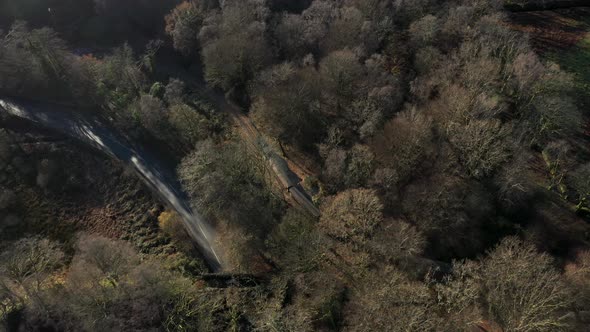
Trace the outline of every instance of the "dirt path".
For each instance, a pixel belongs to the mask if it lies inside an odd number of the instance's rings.
[[[261,153],[269,162],[272,170],[278,183],[290,194],[289,196],[298,204],[310,213],[316,217],[320,215],[319,211],[312,201],[310,196],[300,184],[310,173],[295,163],[286,158],[282,157],[274,151],[271,146],[258,129],[246,115],[241,110],[238,106],[228,103],[226,100],[221,106],[230,116],[243,140],[248,142],[248,144]]]

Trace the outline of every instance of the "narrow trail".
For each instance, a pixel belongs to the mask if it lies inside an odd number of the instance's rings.
[[[77,112],[64,106],[51,105],[8,98],[4,99],[0,98],[0,109],[14,116],[31,121],[47,128],[55,130],[89,144],[114,158],[119,159],[133,168],[147,185],[171,208],[179,214],[186,230],[195,241],[211,270],[217,272],[223,269],[223,264],[214,247],[215,237],[213,230],[199,213],[191,209],[187,199],[174,175],[173,170],[168,170],[146,150],[139,147],[133,147],[120,137],[115,134],[98,118],[88,113]]]

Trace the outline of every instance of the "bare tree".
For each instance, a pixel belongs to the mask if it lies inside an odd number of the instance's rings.
[[[350,300],[345,309],[345,331],[390,331],[395,332],[400,331],[427,331],[444,330],[444,320],[437,314],[435,301],[432,297],[428,288],[422,283],[409,280],[403,273],[390,266],[386,266],[379,271],[370,271],[365,278],[357,281],[356,285],[351,292]]]
[[[425,75],[431,72],[437,67],[442,60],[443,55],[441,53],[437,48],[431,46],[427,46],[419,49],[415,55],[414,65],[419,75]]]
[[[393,8],[398,15],[398,20],[406,26],[412,22],[422,17],[423,17],[429,13],[434,4],[434,0],[393,0]]]
[[[237,87],[244,87],[246,82],[272,61],[272,51],[267,41],[265,20],[269,14],[264,2],[252,0],[247,1],[230,1],[224,2],[219,13],[211,16],[206,20],[203,28],[200,33],[200,39],[203,46],[202,56],[205,67],[205,76],[208,82],[214,86],[227,90]]]
[[[483,121],[472,120],[466,125],[462,125],[454,123],[450,124],[447,129],[447,133],[450,141],[457,150],[459,158],[466,169],[468,174],[476,178],[482,178],[490,175],[511,156],[511,148],[508,139],[510,136],[510,127],[496,120],[481,120]]]
[[[487,257],[479,262],[466,261],[454,263],[453,274],[447,277],[442,284],[435,285],[440,306],[451,314],[452,319],[466,328],[470,325],[485,318],[498,327],[508,331],[570,331],[573,327],[566,314],[573,302],[573,297],[559,272],[554,268],[552,259],[546,254],[540,253],[530,244],[513,237],[509,237],[502,240],[495,249],[489,252]]]
[[[587,324],[589,320],[587,313],[590,308],[590,251],[581,251],[576,255],[575,260],[569,263],[565,267],[565,276],[570,286],[574,291],[575,306],[578,316],[579,325]]]
[[[365,53],[370,54],[374,52],[381,42],[380,35],[374,22],[367,20],[361,11],[354,7],[343,7],[335,12],[335,19],[331,22],[328,33],[322,43],[322,48],[324,52],[328,52],[346,48],[355,49],[353,48],[361,47]]]
[[[536,132],[539,136],[542,142],[550,139],[557,139],[574,135],[580,132],[580,125],[582,121],[581,113],[571,98],[554,96],[547,96],[542,98],[538,98],[534,101],[534,105],[536,112],[532,115]]]
[[[490,253],[488,258],[484,260],[480,275],[483,298],[487,304],[487,311],[505,330],[524,331],[567,331],[568,327],[564,314],[570,307],[572,299],[559,272],[554,269],[552,259],[546,254],[540,253],[531,245],[514,238],[506,238]]]
[[[429,238],[429,249],[441,257],[462,257],[477,253],[482,247],[482,234],[481,225],[493,212],[490,195],[479,183],[466,181],[457,176],[453,176],[447,173],[438,172],[436,175],[413,182],[407,186],[401,194],[403,210],[409,221],[413,222],[422,233]]]
[[[8,246],[0,255],[0,290],[12,305],[18,305],[22,306],[28,304],[30,309],[37,312],[44,317],[50,308],[48,303],[43,296],[43,291],[44,283],[51,274],[63,264],[64,255],[59,245],[46,239],[36,238],[24,238]]]
[[[314,0],[308,8],[302,12],[301,16],[304,23],[304,39],[307,45],[309,45],[309,51],[314,53],[319,52],[320,44],[327,34],[331,23],[335,18],[337,9],[337,5],[334,1],[318,0]]]
[[[162,102],[159,98],[148,95],[142,95],[135,103],[131,105],[130,110],[134,118],[138,119],[142,126],[149,132],[156,137],[161,138],[167,134],[167,110]]]
[[[116,283],[121,277],[130,271],[133,267],[139,263],[139,258],[133,248],[125,242],[117,241],[113,241],[105,238],[84,234],[79,237],[77,244],[77,255],[74,264],[82,265],[96,269],[96,273],[105,277],[112,282]],[[93,271],[87,270],[91,275]]]
[[[170,107],[168,117],[167,119],[172,127],[176,130],[175,135],[183,142],[189,146],[192,147],[200,140],[207,138],[211,132],[208,119],[197,110],[185,104],[179,104]]]
[[[139,97],[146,81],[146,78],[138,65],[133,51],[129,45],[126,44],[115,49],[112,54],[104,58],[103,62],[94,64],[94,78],[97,89],[97,93],[101,100],[105,105],[117,118],[118,122],[124,124],[129,121],[128,114],[120,111],[125,109],[134,101]]]
[[[514,153],[514,158],[508,162],[499,170],[496,182],[499,186],[498,196],[500,201],[507,210],[518,209],[524,206],[528,199],[532,198],[540,188],[535,182],[534,177],[534,173],[531,167],[534,156],[529,151],[519,151]]]
[[[519,98],[523,98],[527,97],[532,99],[536,97],[537,94],[541,92],[540,89],[542,80],[545,73],[545,68],[533,51],[521,54],[517,56],[512,64],[512,70],[519,92]]]
[[[576,206],[577,210],[590,210],[590,162],[581,166],[572,173],[571,178],[571,183],[578,196],[577,199],[578,203]]]
[[[386,123],[381,133],[375,135],[371,143],[372,148],[381,167],[390,169],[393,177],[391,185],[396,186],[408,180],[416,171],[432,151],[432,141],[433,137],[432,126],[432,120],[417,110],[413,109],[412,110],[403,112]],[[375,179],[378,185],[381,179]]]
[[[198,36],[204,20],[209,1],[184,1],[174,8],[171,13],[165,17],[166,23],[166,33],[171,36],[174,48],[187,56],[195,55],[200,50]]]
[[[281,141],[300,147],[308,148],[318,141],[323,131],[323,118],[319,108],[319,86],[316,73],[313,69],[305,68],[300,69],[289,63],[285,63],[273,67],[266,71],[262,72],[254,83],[254,102],[252,109],[254,118],[262,127],[267,132]]]
[[[308,21],[305,21],[302,15],[284,13],[281,17],[279,22],[273,32],[279,46],[281,52],[287,59],[297,59],[311,53],[317,45],[314,45],[314,41],[306,38],[306,23],[309,24]]]
[[[328,234],[343,240],[349,240],[360,236],[360,238],[369,236],[377,225],[383,220],[383,216],[382,212],[383,206],[375,192],[367,189],[352,189],[341,193],[329,199],[322,207],[322,211],[321,224]]]
[[[338,114],[341,110],[352,102],[356,97],[366,92],[366,81],[363,80],[365,73],[365,69],[360,62],[359,56],[349,49],[334,51],[321,60],[319,73],[323,87],[324,104],[329,107],[331,112]]]
[[[200,298],[191,282],[175,273],[167,271],[157,263],[146,261],[141,262],[138,253],[125,242],[89,235],[81,235],[78,240],[76,254],[70,267],[61,284],[48,289],[45,295],[46,300],[51,304],[50,311],[57,328],[65,330],[150,330],[165,327],[171,330],[181,329],[184,324],[200,327],[197,317],[207,317],[202,310],[211,311],[202,303],[196,304],[195,299]],[[190,306],[190,297],[194,306]]]
[[[185,82],[179,79],[171,78],[168,83],[165,87],[164,98],[169,105],[175,105],[180,104],[184,101],[186,90]]]
[[[56,32],[48,28],[30,30],[24,21],[16,21],[9,31],[1,36],[2,42],[0,49],[0,91],[8,95],[30,97],[31,92],[35,92],[37,96],[41,95],[55,99],[63,98],[68,95],[67,83],[61,81],[73,78],[68,76],[69,65],[76,60],[68,53],[65,42],[57,36]]]
[[[405,264],[411,259],[422,255],[427,245],[427,241],[423,234],[414,226],[403,220],[385,220],[375,231],[375,236],[367,243],[368,251],[376,256],[376,261],[385,260],[389,262],[401,265]]]
[[[440,28],[438,18],[432,15],[427,15],[422,18],[412,23],[409,28],[409,32],[413,43],[417,46],[424,46],[432,43],[436,38]]]
[[[336,191],[343,186],[347,188],[356,188],[365,186],[373,174],[375,164],[374,159],[374,155],[368,146],[357,144],[347,151],[337,148],[330,149],[326,154],[322,176],[329,186],[331,191]]]
[[[292,271],[306,271],[318,266],[321,261],[321,256],[325,249],[327,241],[322,233],[318,231],[315,220],[308,215],[294,208],[290,208],[283,217],[280,224],[275,227],[266,241],[267,246],[273,254],[280,261],[283,268]]]

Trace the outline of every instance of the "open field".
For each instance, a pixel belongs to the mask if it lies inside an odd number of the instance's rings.
[[[539,11],[516,13],[511,13],[511,18],[514,29],[529,34],[534,48],[544,57],[559,64],[562,68],[574,75],[578,83],[588,92],[590,81],[590,68],[587,64],[590,59],[590,7],[576,7],[578,8],[563,9],[548,11]]]
[[[589,116],[588,107],[590,103],[590,50],[590,7],[576,7],[578,8],[561,9],[555,10],[512,13],[511,18],[513,26],[516,30],[528,33],[534,48],[546,59],[558,63],[560,67],[573,75],[576,87],[579,105]],[[586,135],[590,135],[590,124],[585,124]]]
[[[568,49],[580,43],[585,37],[590,29],[590,7],[579,7],[577,8],[563,9],[548,11],[539,11],[512,13],[510,16],[515,29],[529,34],[533,43],[534,47],[543,53],[559,50]]]

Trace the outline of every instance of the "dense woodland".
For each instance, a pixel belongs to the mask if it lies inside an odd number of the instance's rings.
[[[68,106],[102,118],[128,140],[152,148],[175,165],[178,177],[194,208],[215,225],[227,275],[249,275],[253,283],[209,284],[209,272],[174,212],[165,210],[132,230],[158,234],[149,244],[134,235],[119,237],[92,229],[49,226],[29,202],[52,196],[73,197],[78,189],[91,190],[102,178],[85,174],[71,158],[41,156],[22,147],[24,124],[0,115],[0,327],[10,331],[469,331],[584,331],[590,324],[590,150],[583,128],[588,116],[580,106],[588,96],[572,75],[533,51],[527,36],[511,29],[503,0],[126,0],[2,0],[0,6],[0,96]],[[321,217],[313,217],[288,199],[260,152],[246,144],[214,96],[223,96],[233,105],[238,105],[276,152],[307,170],[302,183],[320,209]],[[71,143],[67,148],[75,152],[81,146]]]

